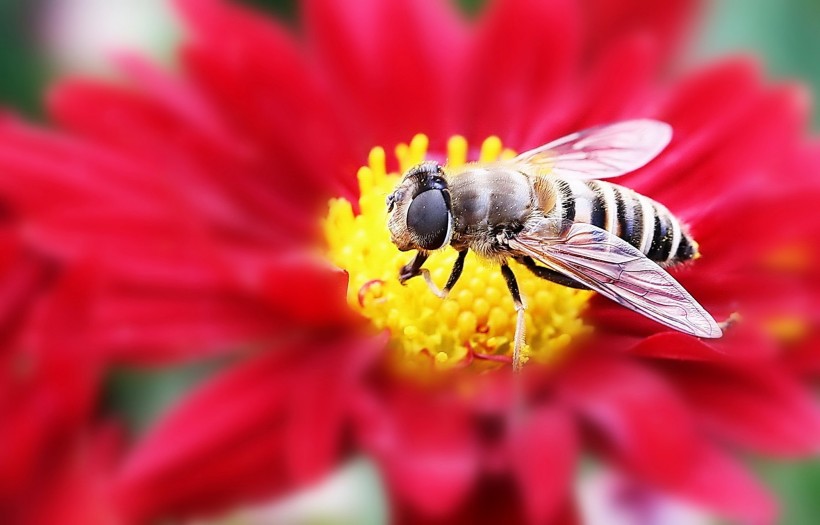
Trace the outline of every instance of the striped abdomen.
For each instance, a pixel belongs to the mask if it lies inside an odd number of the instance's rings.
[[[660,264],[670,265],[692,259],[697,253],[697,245],[667,208],[661,204],[624,187],[603,181],[592,180],[588,181],[573,179],[556,179],[557,198],[556,205],[556,213],[561,213],[563,219],[592,224],[618,236],[643,252],[650,259]]]

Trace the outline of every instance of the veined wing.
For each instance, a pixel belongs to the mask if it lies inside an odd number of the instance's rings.
[[[580,282],[597,292],[629,309],[640,313],[662,324],[688,334],[706,338],[717,338],[722,336],[722,331],[710,314],[670,275],[633,246],[604,230],[585,223],[562,223],[556,220],[546,219],[526,229],[509,242],[511,247],[536,259],[549,268]]]
[[[583,179],[601,179],[617,177],[635,170],[645,165],[658,155],[669,143],[672,137],[672,129],[670,125],[659,121],[648,119],[637,119],[595,127],[574,133],[517,156],[513,161],[536,165],[553,175]]]

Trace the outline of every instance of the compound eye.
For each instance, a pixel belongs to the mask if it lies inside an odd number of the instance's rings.
[[[427,250],[435,250],[443,247],[447,240],[450,223],[450,212],[443,192],[439,190],[429,190],[417,195],[410,204],[407,214],[407,225],[409,230],[414,233],[419,243],[420,248]]]

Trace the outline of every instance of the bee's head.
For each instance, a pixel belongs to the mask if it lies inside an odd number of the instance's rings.
[[[452,208],[448,186],[441,166],[437,162],[428,161],[410,168],[404,175],[394,191],[387,198],[387,203],[389,216],[388,223],[392,242],[402,251],[413,250],[430,251],[445,247],[450,241],[453,228]]]

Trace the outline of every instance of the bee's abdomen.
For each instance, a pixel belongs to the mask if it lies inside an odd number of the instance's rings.
[[[692,259],[697,253],[696,245],[686,232],[676,217],[664,206],[627,188],[603,181],[562,180],[558,185],[564,213],[571,207],[563,203],[571,191],[573,217],[569,220],[589,223],[616,235],[638,249],[653,261],[664,264],[673,264]]]

